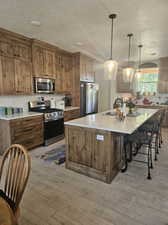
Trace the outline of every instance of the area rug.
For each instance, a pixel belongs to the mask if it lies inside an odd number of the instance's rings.
[[[45,153],[38,156],[37,157],[44,160],[46,162],[53,162],[59,165],[65,162],[65,145],[60,145],[60,146]]]

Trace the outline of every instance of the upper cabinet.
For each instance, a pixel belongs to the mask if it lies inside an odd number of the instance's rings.
[[[80,80],[91,82],[94,82],[95,80],[95,72],[94,68],[95,64],[95,60],[85,55],[81,54],[80,55]]]
[[[159,67],[159,75],[158,88],[158,92],[161,93],[168,93],[168,57],[163,57],[165,58],[160,58]]]
[[[117,92],[120,93],[131,93],[132,91],[132,86],[131,88],[132,84],[130,83],[128,83],[124,82],[123,77],[123,67],[119,67],[117,73],[117,77],[116,82]]]
[[[29,62],[17,59],[16,58],[14,62],[15,70],[14,68],[15,76],[15,92],[18,94],[30,94],[32,91],[32,78],[31,63]]]
[[[42,77],[55,78],[56,73],[55,70],[55,47],[50,46],[50,45],[43,42],[38,41],[34,40],[33,42],[32,49],[32,54],[33,72],[33,76],[38,77]]]
[[[0,94],[3,95],[26,94],[31,94],[32,86],[32,74],[31,53],[31,43],[30,39],[27,38],[18,34],[2,29],[0,29],[0,84]]]
[[[55,56],[55,68],[56,74],[55,78],[56,78],[55,84],[56,82],[55,88],[56,86],[56,93],[71,93],[72,91],[73,78],[72,63],[72,56],[70,53],[66,53],[62,51],[58,51],[57,49]]]
[[[10,95],[15,93],[15,82],[14,65],[14,61],[12,57],[2,56],[0,56],[0,94],[3,95]]]
[[[13,49],[13,53],[14,57],[24,61],[30,62],[31,60],[31,46],[29,45],[24,44],[21,42],[17,41],[13,41],[12,43]]]
[[[3,56],[13,57],[14,52],[13,54],[13,48],[11,40],[7,39],[5,39],[3,35],[0,37],[0,55]]]

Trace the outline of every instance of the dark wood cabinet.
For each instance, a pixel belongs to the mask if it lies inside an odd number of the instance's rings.
[[[30,39],[12,32],[1,29],[0,30],[0,81],[1,79],[0,88],[0,94],[3,95],[27,94],[31,94],[32,84],[32,75],[31,52],[31,44]]]
[[[0,130],[2,133],[1,137],[0,135],[1,140],[0,141],[1,153],[8,147],[12,144],[20,144],[27,148],[27,149],[31,149],[42,144],[43,144],[44,140],[43,133],[43,116],[39,115],[40,116],[33,116],[22,118],[10,120],[0,120]],[[4,130],[6,130],[6,133],[4,133]]]
[[[32,78],[31,63],[29,62],[17,59],[14,60],[15,66],[15,92],[18,94],[31,94],[32,92]]]
[[[31,62],[31,46],[29,45],[24,44],[21,42],[17,41],[13,41],[12,43],[13,51],[13,56],[23,61],[26,61]]]
[[[12,57],[13,55],[13,49],[12,42],[9,40],[4,40],[3,35],[0,39],[0,55],[3,56]]]
[[[165,58],[160,58],[159,63],[159,75],[158,88],[158,92],[160,93],[164,93],[162,94],[168,93],[168,57],[163,57]]]
[[[56,93],[71,93],[72,91],[73,86],[73,81],[72,64],[72,55],[67,53],[68,54],[61,52],[56,52],[55,59],[55,63],[56,77]]]
[[[32,92],[32,80],[31,63],[29,62],[18,59],[14,59],[13,57],[0,56],[0,94],[3,95],[25,94],[31,94]]]
[[[15,80],[14,65],[14,61],[12,57],[2,56],[0,56],[0,94],[3,95],[11,95],[15,93]]]
[[[38,41],[36,42],[34,39],[32,49],[32,54],[33,72],[33,76],[38,77],[56,78],[55,77],[55,49],[54,47],[48,48],[46,47],[45,43]]]
[[[94,178],[98,179],[107,183],[110,183],[116,174],[117,174],[121,167],[122,163],[123,137],[119,135],[106,131],[96,129],[74,126],[66,125],[65,133],[66,139],[67,148],[66,155],[66,167],[75,171]]]
[[[65,122],[71,120],[76,119],[80,117],[80,109],[74,109],[72,110],[64,111],[64,120]]]

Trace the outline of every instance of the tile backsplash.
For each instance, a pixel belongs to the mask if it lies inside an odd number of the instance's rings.
[[[167,102],[168,105],[168,94],[156,94],[155,96],[142,96],[142,98],[136,101],[138,101],[138,104],[143,104],[143,101],[144,97],[146,97],[150,102],[151,100],[152,104],[159,104],[157,103],[162,104],[163,104]]]
[[[52,94],[50,95],[34,95],[26,96],[28,95],[20,96],[0,96],[0,106],[11,107],[19,107],[23,108],[23,111],[28,111],[28,102],[30,101],[34,101],[38,100],[39,97],[44,97],[45,100],[50,100],[54,98],[56,102],[57,101],[61,101],[64,96],[65,95],[56,95]]]

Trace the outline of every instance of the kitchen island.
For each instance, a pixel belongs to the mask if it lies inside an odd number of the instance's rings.
[[[65,134],[67,150],[66,151],[66,168],[70,169],[88,176],[98,179],[107,183],[111,183],[113,179],[121,169],[123,165],[122,153],[123,151],[124,135],[131,134],[139,128],[143,124],[149,119],[155,115],[159,111],[156,109],[138,109],[136,116],[130,117],[127,116],[123,121],[118,120],[115,115],[110,115],[108,114],[110,110],[107,112],[100,113],[91,115],[70,121],[65,123]]]

